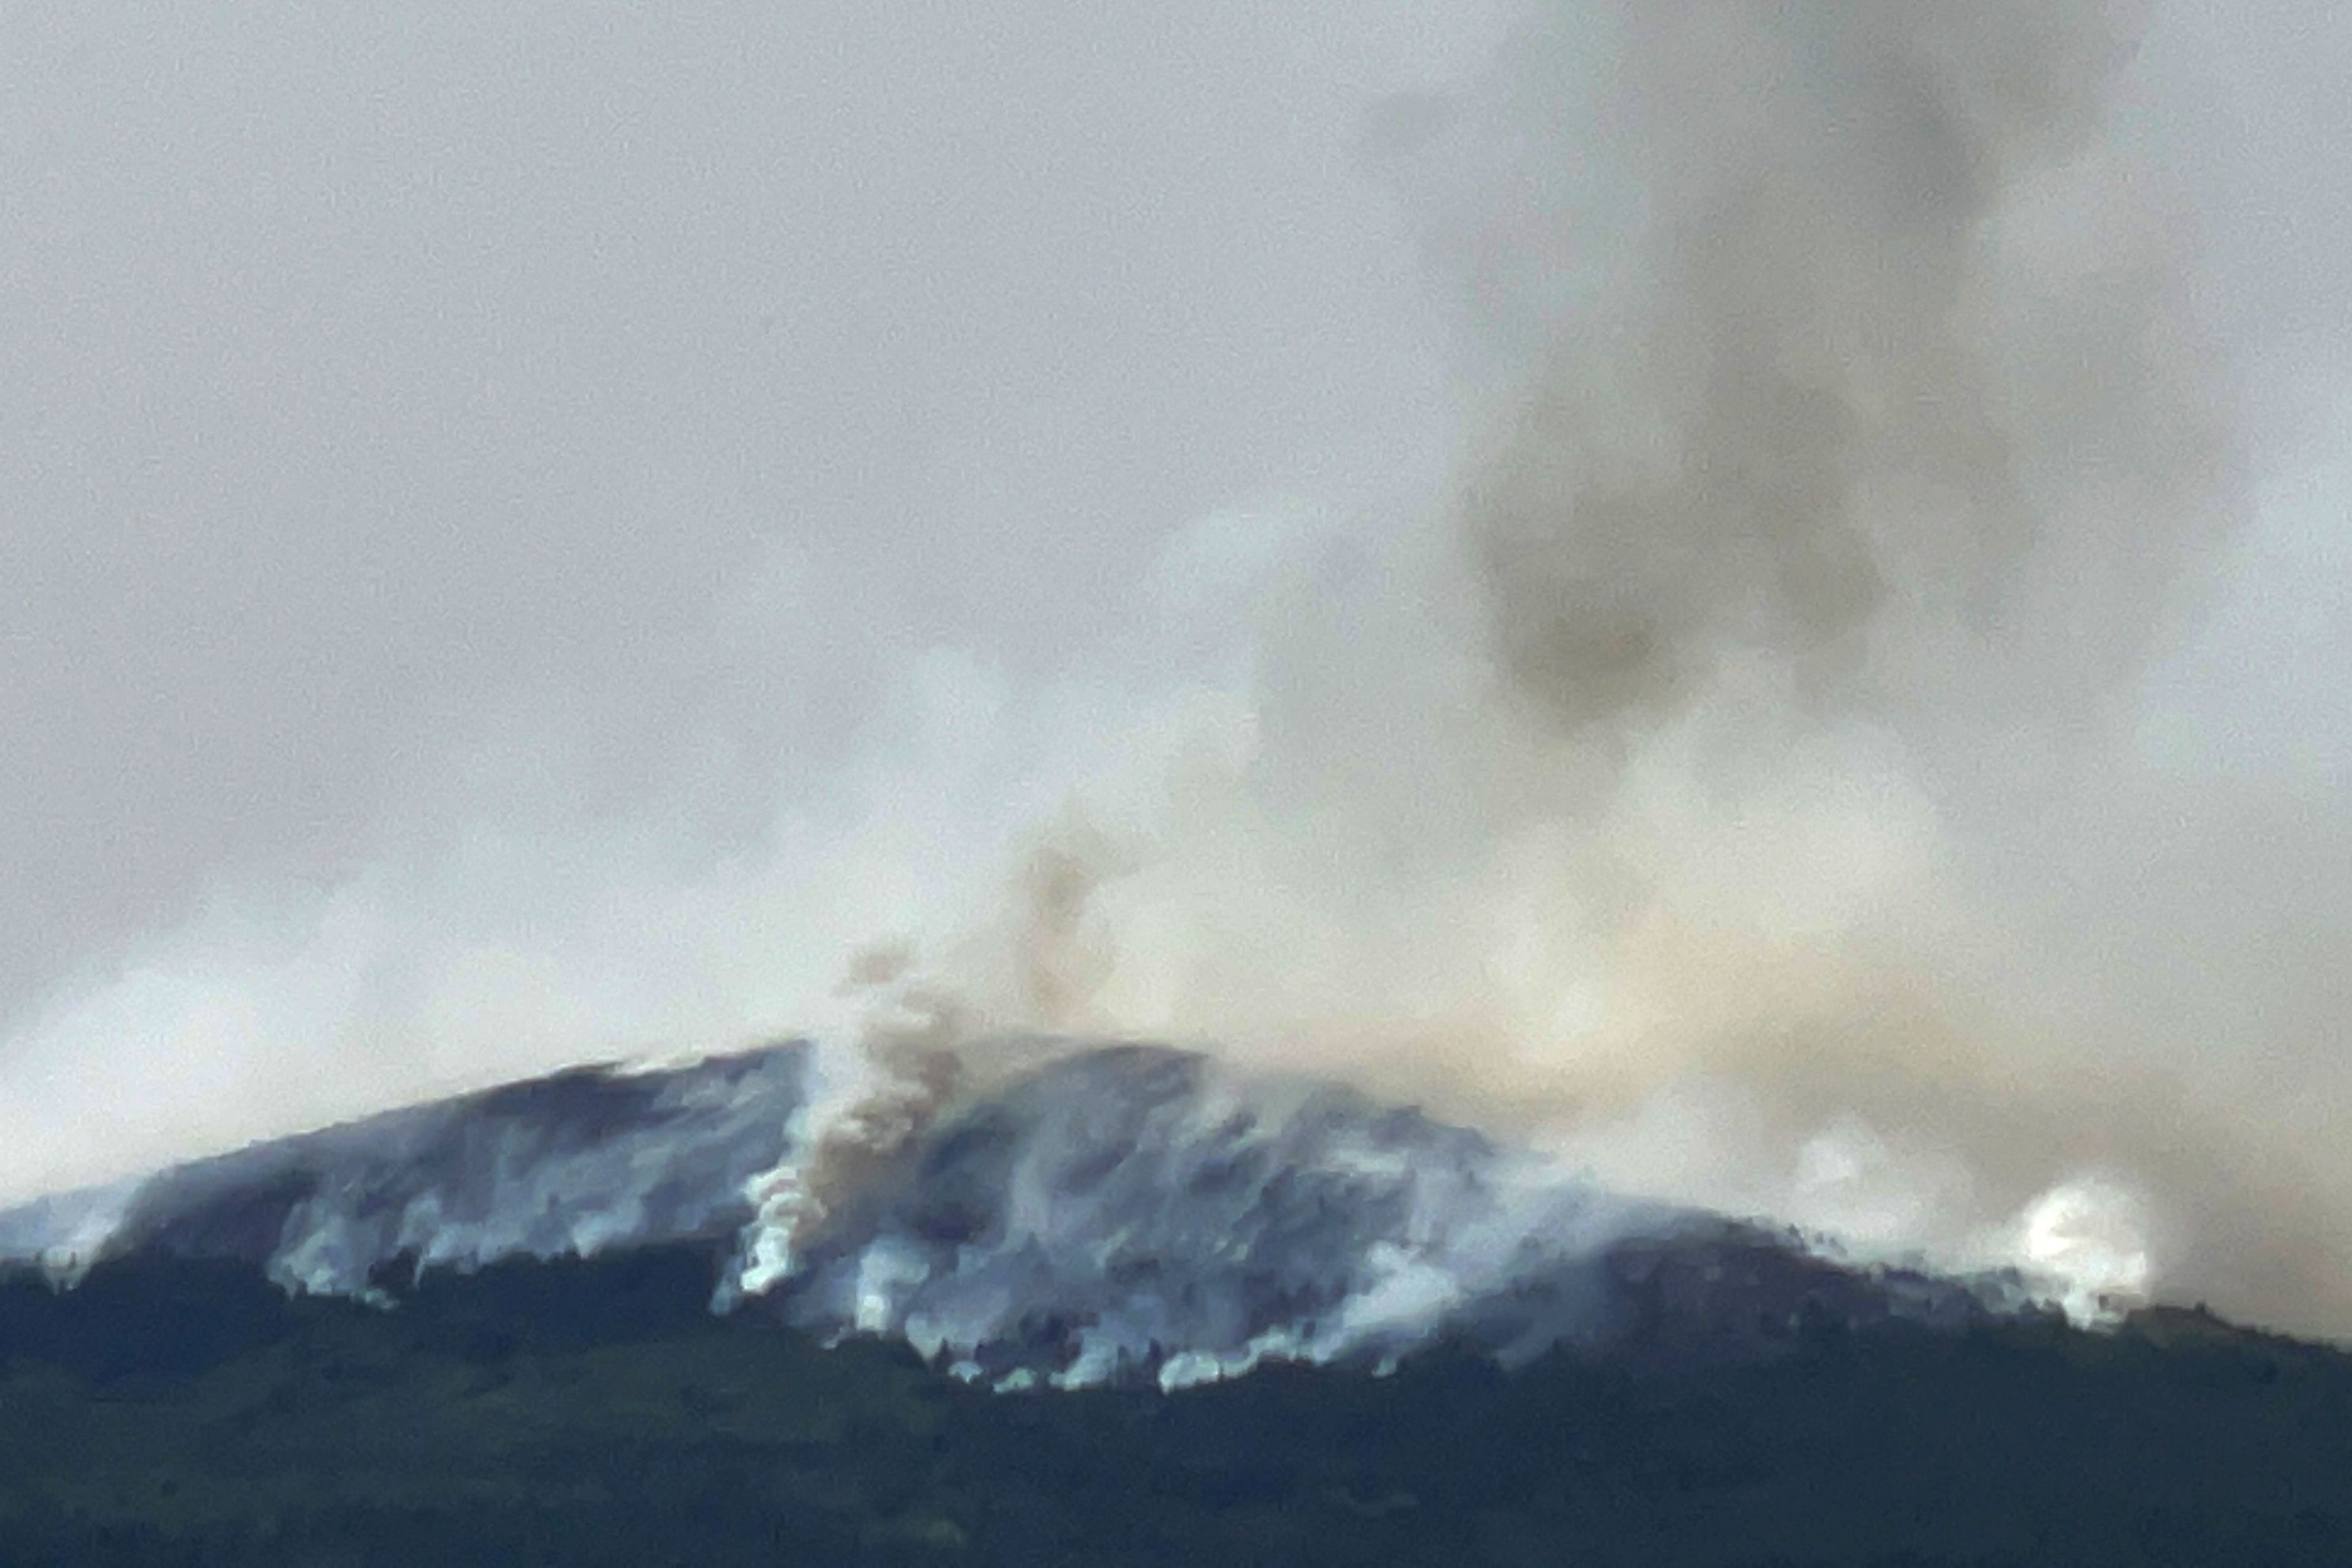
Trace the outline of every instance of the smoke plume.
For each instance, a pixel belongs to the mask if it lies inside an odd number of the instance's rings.
[[[2225,358],[2189,310],[2194,237],[2112,125],[2138,23],[2098,5],[1914,6],[1547,6],[1474,89],[1395,105],[1370,144],[1461,295],[1480,417],[1448,499],[1404,531],[1328,545],[1270,576],[1238,763],[1186,765],[1120,848],[1124,868],[1081,885],[1066,846],[1040,850],[1054,945],[1024,949],[1057,975],[1077,891],[1102,943],[1087,1017],[1335,1072],[1542,1140],[1622,1186],[1795,1217],[1869,1251],[2057,1267],[2119,1293],[2193,1293],[2302,1327],[2341,1327],[2351,1168],[2291,1102],[2294,1091],[2344,1089],[2326,1015],[2266,1014],[2267,1051],[2294,1063],[2272,1091],[2195,1035],[2227,1010],[2169,1016],[2132,971],[2162,961],[2139,900],[2238,802],[2149,772],[2133,746],[2148,663],[2198,613],[2242,507]]]
[[[796,1137],[814,1155],[763,1180],[760,1272],[791,1269],[847,1191],[1003,1063],[989,1040],[1082,1036],[1170,1039],[1268,1070],[1329,1074],[1533,1144],[1628,1193],[1786,1218],[1864,1255],[2040,1266],[2097,1293],[2182,1296],[2300,1330],[2352,1331],[2352,1160],[2329,1113],[2352,1089],[2341,1038],[2352,849],[2330,770],[2239,755],[2245,689],[2196,670],[2281,670],[2311,638],[2282,626],[2251,525],[2292,478],[2247,415],[2281,406],[2209,266],[2192,182],[2165,157],[2161,5],[1540,2],[1475,63],[1410,72],[1349,57],[1381,100],[1347,97],[1345,150],[1289,137],[1340,112],[1297,62],[1343,47],[1217,13],[1229,70],[1161,27],[1059,54],[1050,5],[1022,10],[1030,36],[967,29],[852,116],[893,215],[940,213],[945,237],[832,226],[863,193],[820,157],[797,205],[770,189],[789,136],[731,144],[726,119],[635,184],[619,233],[690,237],[646,342],[611,329],[618,364],[667,375],[607,425],[576,389],[619,379],[562,357],[531,425],[468,390],[458,498],[509,426],[557,452],[640,454],[625,488],[721,514],[730,486],[835,530],[697,564],[652,548],[670,511],[629,512],[614,573],[704,607],[666,685],[631,674],[667,644],[591,625],[661,606],[615,595],[515,640],[549,667],[489,707],[308,893],[231,879],[179,927],[100,958],[16,1023],[0,1080],[5,1184],[26,1189],[578,1057],[808,1029],[845,1043]],[[1395,304],[1354,208],[1318,209],[1342,160],[1403,230],[1436,322],[1360,353],[1349,324]],[[744,84],[615,119],[650,79],[625,49],[591,95],[599,123],[693,127]],[[843,310],[698,315],[768,293],[739,252],[834,278]],[[616,316],[599,259],[540,335],[553,354]],[[1257,269],[1165,260],[1234,203]],[[761,332],[815,364],[838,349],[874,382],[792,382]],[[932,117],[1017,173],[923,163]],[[596,39],[511,112],[554,125]],[[541,53],[505,37],[451,45],[446,69]],[[589,194],[613,146],[540,173]],[[926,44],[889,31],[866,63],[883,76]],[[418,276],[483,253],[463,224]],[[824,482],[778,500],[769,476],[799,464]],[[785,30],[757,58],[830,59]],[[401,192],[501,189],[488,179],[391,182]],[[955,98],[968,74],[1003,81],[981,110]],[[1326,293],[1371,300],[1360,319],[1316,314]],[[1306,458],[1227,463],[1296,437]]]

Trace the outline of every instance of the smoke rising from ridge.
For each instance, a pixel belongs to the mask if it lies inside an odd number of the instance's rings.
[[[1824,6],[1550,7],[1522,30],[1479,92],[1402,107],[1378,151],[1394,176],[1440,196],[1430,237],[1458,258],[1486,341],[1487,423],[1429,538],[1309,569],[1270,617],[1245,759],[1218,790],[1193,778],[1090,901],[1105,951],[1102,1016],[1368,1077],[1391,1091],[1538,1130],[1622,1186],[1802,1218],[1873,1249],[2077,1264],[2118,1291],[2191,1289],[2309,1326],[2342,1323],[2346,1163],[2324,1143],[2252,1129],[2286,1108],[2241,1079],[2162,1057],[2196,1045],[2109,973],[2118,932],[2064,928],[2053,889],[2011,879],[2030,858],[2126,905],[2180,838],[2096,865],[2067,844],[2103,808],[2159,834],[2215,801],[2132,802],[2129,715],[2151,656],[2195,609],[2241,507],[2223,360],[2188,310],[2194,248],[2156,178],[2110,136],[2111,89],[2136,39],[2111,7],[2017,5],[1930,11]],[[2341,1091],[2323,1016],[2288,1021],[2304,1070]]]
[[[352,125],[361,213],[436,219],[410,258],[434,298],[335,288],[342,262],[249,269],[317,294],[330,380],[368,333],[501,302],[553,365],[415,338],[416,378],[366,362],[377,426],[306,426],[166,454],[209,484],[357,443],[410,477],[331,496],[406,518],[477,518],[484,491],[589,456],[562,490],[581,518],[616,491],[615,549],[481,542],[433,587],[427,667],[491,626],[530,656],[495,701],[387,680],[416,733],[446,700],[467,731],[390,781],[380,824],[340,840],[316,890],[231,868],[207,901],[26,1008],[0,1071],[10,1186],[58,1181],[109,1159],[147,1159],[576,1057],[801,1028],[923,1039],[905,1063],[882,1051],[873,1106],[845,1089],[838,1159],[855,1165],[866,1108],[897,1138],[936,1105],[934,1037],[1018,1027],[1179,1037],[1257,1063],[1328,1070],[1541,1141],[1624,1188],[1793,1217],[1872,1249],[1983,1260],[2072,1248],[2093,1272],[2305,1328],[2352,1329],[2352,1173],[2323,1111],[2343,1099],[2340,898],[2352,861],[2326,780],[2184,763],[2150,739],[2161,660],[2193,640],[2255,494],[2236,410],[2252,397],[2174,174],[2141,134],[2162,96],[2135,47],[2183,7],[1824,4],[1538,5],[1483,66],[1346,68],[1402,94],[1377,110],[1286,61],[1326,47],[1217,12],[1218,69],[1161,30],[1040,54],[1054,7],[938,43],[827,21],[877,84],[846,148],[891,166],[887,222],[860,218],[856,179],[777,156],[796,121],[666,34],[706,123],[588,38],[518,99],[394,85],[394,136]],[[564,118],[652,128],[671,164],[552,162],[535,293],[464,261],[529,159],[404,181],[419,126],[491,103],[500,148]],[[1415,323],[1369,348],[1354,339],[1400,299],[1309,122],[1336,125],[1403,218],[1458,331],[1450,363]],[[541,54],[524,27],[434,39],[449,82]],[[564,616],[509,631],[495,585],[534,570],[560,558]],[[288,173],[220,188],[263,234],[303,193]],[[606,231],[636,235],[673,292],[616,293]],[[964,166],[925,137],[1012,149],[1059,185]],[[299,575],[293,645],[332,650],[331,595]],[[801,40],[737,17],[751,59],[801,59]],[[1246,247],[1232,267],[1184,260],[1188,225]],[[876,942],[905,943],[845,996],[835,984]],[[285,659],[215,679],[292,690]],[[340,763],[319,809],[366,816]],[[821,1210],[824,1171],[772,1194]],[[1442,483],[1420,473],[1414,446],[1454,452]],[[375,686],[338,665],[330,708]],[[281,806],[303,779],[253,770]],[[2186,726],[2225,734],[2226,698]]]

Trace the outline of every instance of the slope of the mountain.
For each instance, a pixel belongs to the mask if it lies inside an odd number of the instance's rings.
[[[178,1166],[101,1189],[59,1194],[0,1215],[0,1258],[37,1264],[66,1279],[100,1258],[144,1253],[247,1261],[288,1288],[329,1294],[361,1294],[385,1267],[470,1268],[507,1257],[589,1256],[607,1247],[729,1236],[749,1217],[745,1184],[785,1156],[791,1119],[802,1101],[808,1047],[792,1043],[653,1072],[586,1068],[414,1107]]]
[[[902,1137],[856,1151],[856,1179],[823,1181],[824,1201],[780,1215],[762,1194],[807,1192],[803,1168],[841,1162],[839,1127],[855,1124],[809,1046],[787,1045],[657,1071],[585,1069],[394,1113],[167,1170],[142,1182],[0,1215],[0,1252],[66,1279],[99,1258],[169,1258],[241,1262],[290,1290],[389,1300],[435,1272],[686,1243],[710,1253],[716,1304],[833,1337],[857,1331],[907,1340],[927,1359],[1002,1386],[1150,1378],[1170,1388],[1281,1362],[1388,1363],[1440,1337],[1479,1346],[1511,1365],[1560,1344],[1616,1353],[1750,1354],[1787,1342],[1817,1318],[1853,1325],[1898,1317],[1957,1326],[2025,1306],[2014,1282],[1840,1268],[1756,1226],[1610,1194],[1485,1137],[1326,1083],[1240,1079],[1195,1054],[1139,1045],[1088,1048],[935,1108]]]

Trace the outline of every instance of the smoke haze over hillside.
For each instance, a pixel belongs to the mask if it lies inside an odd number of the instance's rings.
[[[6,13],[5,333],[0,720],[13,735],[0,838],[0,1188],[16,1194],[587,1055],[718,1047],[804,1027],[908,1053],[1016,1027],[1177,1038],[1258,1065],[1325,1069],[1546,1146],[1621,1187],[1833,1229],[1863,1250],[2040,1259],[2307,1330],[2352,1331],[2352,1163],[2332,1128],[2347,1096],[2345,550],[2339,273],[2352,133],[2331,89],[2352,38],[2284,7],[1538,5],[1488,13],[1385,5],[1325,28],[1233,7],[1115,24],[1040,1],[918,27],[843,5],[660,22],[612,12],[168,15],[143,30],[37,5]]]

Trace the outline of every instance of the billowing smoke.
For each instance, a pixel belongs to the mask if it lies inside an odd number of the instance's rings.
[[[1513,690],[1587,748],[1632,747],[1706,700],[1743,659],[1785,678],[1801,723],[1859,715],[1914,736],[1954,717],[1979,736],[1994,723],[2078,721],[2066,694],[2101,696],[2133,668],[2167,589],[2220,525],[2214,387],[2169,255],[2179,240],[2152,232],[2127,160],[2101,141],[2108,80],[2125,51],[2102,6],[1999,5],[1918,14],[1860,5],[1606,9],[1609,71],[1591,71],[1594,12],[1534,30],[1500,94],[1555,110],[1458,133],[1520,139],[1502,158],[1499,231],[1479,237],[1482,294],[1532,300],[1496,450],[1475,463],[1462,505],[1502,673]]]
[[[2116,1291],[2189,1291],[2307,1326],[2343,1324],[2347,1163],[2294,1100],[2344,1089],[2326,1013],[2263,1012],[2275,1085],[2198,1029],[2249,1026],[2223,1007],[2171,1015],[2132,971],[2162,961],[2141,901],[2233,803],[2152,773],[2134,749],[2148,663],[2212,593],[2221,550],[2242,510],[2223,355],[2189,310],[2194,239],[2112,122],[2137,28],[2100,5],[1551,6],[1528,23],[1476,89],[1395,106],[1372,144],[1464,293],[1482,417],[1448,499],[1402,533],[1312,551],[1268,584],[1249,708],[1224,769],[1195,759],[1128,832],[1077,911],[1067,842],[1041,848],[1055,975],[1076,929],[1094,932],[1087,1020],[1217,1040],[1245,1054],[1306,1061],[1550,1142],[1623,1186],[1801,1218],[1869,1249],[2053,1265]],[[2242,889],[2279,869],[2252,862],[2226,873]],[[1040,1022],[1070,1016],[1066,984]]]
[[[932,440],[884,394],[849,394],[871,464],[923,450],[955,505],[847,488],[794,502],[890,521],[890,560],[947,540],[929,576],[820,547],[776,551],[731,578],[679,678],[709,709],[627,687],[659,725],[492,734],[423,809],[394,810],[315,899],[234,898],[28,1016],[0,1080],[12,1188],[92,1173],[85,1128],[104,1114],[126,1163],[580,1056],[810,1026],[846,1041],[793,1133],[805,1155],[760,1179],[754,1287],[824,1248],[826,1221],[965,1090],[1005,1067],[969,1045],[1023,1032],[1175,1039],[1263,1068],[1328,1073],[1538,1145],[1623,1191],[1790,1219],[1868,1255],[2040,1266],[2098,1291],[2188,1296],[2294,1327],[2352,1331],[2352,1165],[2326,1111],[2352,1089],[2340,1043],[2349,850],[2328,773],[2235,757],[2242,689],[2196,673],[2295,647],[2242,577],[2244,521],[2273,503],[2244,411],[2266,405],[2190,218],[2209,205],[2159,153],[2167,80],[2145,62],[2168,13],[2099,4],[1540,4],[1476,63],[1347,107],[1348,156],[1404,226],[1454,345],[1356,357],[1342,327],[1291,362],[1186,357],[1203,334],[1257,346],[1262,322],[1211,313],[1251,279],[1137,297],[1150,246],[1092,257],[1101,286],[1034,336],[984,317],[1005,282],[978,264],[967,292],[855,315],[861,343],[933,345],[885,364],[948,406],[983,363],[1048,396]],[[1060,121],[983,127],[1067,164],[1068,212],[1025,182],[996,206],[899,145],[958,73],[875,107],[878,152],[909,157],[906,209],[945,211],[961,257],[1043,279],[1071,236],[1136,222],[1122,159],[1178,183],[1160,148],[1226,142],[1137,132],[1100,50],[1011,94],[1025,105],[1108,102],[1109,179]],[[1034,520],[988,510],[1009,451],[1060,474],[1242,475],[1182,531],[1129,531],[1139,484],[1038,489]],[[1319,185],[1286,163],[1250,184],[1251,233],[1358,231],[1301,205]],[[1311,460],[1230,471],[1203,453],[1263,437],[1223,403],[1311,432]],[[821,426],[709,334],[731,397]],[[1244,134],[1271,147],[1292,133],[1302,78],[1287,64]],[[857,290],[926,286],[859,254],[843,272]],[[1286,56],[1237,21],[1234,79]],[[1417,368],[1367,393],[1356,372],[1407,357]],[[1159,419],[1181,426],[1160,450],[1118,446]],[[1135,58],[1173,58],[1196,41],[1152,32]],[[1452,455],[1422,474],[1400,431]],[[682,219],[715,256],[745,237]],[[756,442],[735,483],[787,462]]]

